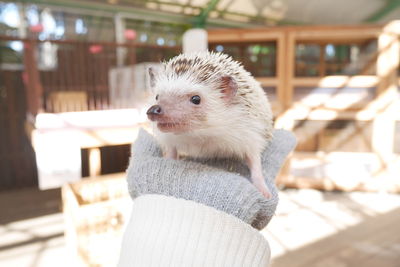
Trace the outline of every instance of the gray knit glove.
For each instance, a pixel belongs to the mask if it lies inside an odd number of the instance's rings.
[[[127,172],[128,188],[133,199],[144,194],[160,194],[194,201],[217,209],[237,217],[257,229],[261,229],[266,226],[274,214],[278,201],[278,195],[274,180],[287,155],[294,149],[296,142],[294,135],[286,130],[275,130],[273,134],[274,138],[263,153],[262,157],[263,173],[272,196],[270,199],[265,199],[249,180],[250,175],[249,170],[244,163],[233,159],[216,159],[202,160],[194,159],[176,160],[163,158],[161,149],[154,137],[145,131],[141,129],[139,135],[132,148],[132,155]]]

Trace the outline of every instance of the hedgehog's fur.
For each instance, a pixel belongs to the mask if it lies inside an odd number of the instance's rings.
[[[260,155],[272,134],[272,114],[269,102],[265,93],[260,85],[242,65],[225,54],[208,52],[190,54],[181,54],[164,63],[161,71],[154,76],[154,89],[156,94],[165,95],[176,95],[200,92],[205,99],[203,110],[205,117],[201,120],[192,121],[192,130],[181,133],[165,133],[155,130],[160,142],[166,147],[175,147],[179,153],[187,154],[196,157],[227,157],[234,156],[242,158],[255,153]],[[230,103],[226,104],[222,99],[222,93],[219,88],[222,76],[231,76],[238,86],[238,90]]]

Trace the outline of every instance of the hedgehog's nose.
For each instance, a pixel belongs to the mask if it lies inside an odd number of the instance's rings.
[[[154,118],[154,116],[161,115],[163,112],[161,106],[157,105],[155,105],[151,106],[147,111],[147,114],[150,119]]]

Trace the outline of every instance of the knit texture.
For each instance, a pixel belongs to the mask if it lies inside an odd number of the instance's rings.
[[[190,201],[159,195],[146,195],[137,198],[133,203],[131,218],[125,232],[118,267],[125,267],[131,266],[140,267],[194,267],[198,266],[211,267],[215,266],[222,267],[267,267],[270,259],[270,249],[268,243],[262,235],[256,230],[235,217],[207,206]]]
[[[296,140],[292,133],[282,130],[275,130],[273,134],[274,137],[262,155],[263,173],[272,196],[270,199],[265,199],[249,180],[250,174],[248,168],[243,162],[233,159],[216,159],[200,160],[194,159],[176,160],[163,158],[161,150],[155,138],[145,131],[141,130],[135,143],[132,148],[132,155],[127,172],[128,187],[132,198],[147,194],[157,194],[190,200],[209,206],[237,217],[257,229],[263,229],[273,216],[278,202],[278,195],[274,180],[288,153],[293,150]]]

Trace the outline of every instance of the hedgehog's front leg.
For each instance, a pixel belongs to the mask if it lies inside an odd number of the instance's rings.
[[[271,194],[265,182],[264,176],[262,172],[261,159],[260,155],[247,154],[246,157],[246,161],[251,173],[251,178],[252,182],[259,191],[263,194],[265,198],[271,198]]]

